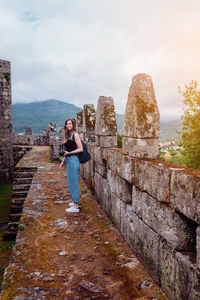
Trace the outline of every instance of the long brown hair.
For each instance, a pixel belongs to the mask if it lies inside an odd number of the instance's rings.
[[[67,119],[65,122],[64,126],[65,136],[65,140],[67,141],[70,136],[70,132],[66,129],[66,125],[68,121],[71,121],[72,123],[72,127],[73,125],[72,130],[72,131],[76,131],[76,123],[75,119]]]

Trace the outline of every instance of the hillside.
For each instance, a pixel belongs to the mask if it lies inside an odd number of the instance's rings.
[[[48,100],[39,102],[35,102],[24,104],[26,103],[17,103],[12,105],[13,115],[13,125],[15,133],[21,133],[25,132],[26,127],[31,127],[33,134],[39,134],[43,133],[43,130],[48,126],[50,122],[56,122],[57,129],[64,126],[64,121],[68,118],[72,118],[76,117],[77,112],[78,112],[82,109],[74,105],[64,102],[57,100],[51,99],[53,100]]]
[[[31,127],[33,134],[42,134],[44,129],[48,126],[51,121],[56,123],[57,130],[62,127],[64,123],[67,118],[75,118],[77,114],[82,108],[76,106],[72,104],[58,100],[52,99],[43,101],[28,103],[17,103],[12,105],[13,115],[13,127],[16,134],[25,132],[26,127]],[[164,123],[161,123],[160,139],[163,141],[168,140],[177,139],[176,131],[180,129],[181,125],[181,121],[177,120],[168,122]],[[119,133],[122,134],[123,128],[123,123],[124,115],[120,114],[116,114],[117,124]]]
[[[181,120],[173,120],[173,121],[161,123],[160,126],[160,140],[163,141],[168,141],[175,140],[179,139],[179,137],[177,133],[181,128],[181,124],[182,124]]]

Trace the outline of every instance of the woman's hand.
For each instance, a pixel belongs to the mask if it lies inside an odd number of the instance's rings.
[[[64,151],[64,156],[66,156],[70,154],[70,152],[66,151]]]
[[[61,170],[64,164],[64,162],[61,162],[60,167]]]

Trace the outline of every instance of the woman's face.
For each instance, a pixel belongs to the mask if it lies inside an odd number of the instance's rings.
[[[70,119],[69,122],[68,120],[66,124],[66,128],[69,132],[70,131],[73,129],[73,125]]]

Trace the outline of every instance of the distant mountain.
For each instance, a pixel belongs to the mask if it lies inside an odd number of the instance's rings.
[[[33,134],[42,134],[44,130],[49,124],[51,121],[56,123],[57,130],[62,127],[63,127],[64,123],[67,118],[76,118],[76,113],[83,109],[72,104],[58,100],[53,99],[45,100],[44,101],[28,103],[17,103],[12,105],[13,117],[13,127],[16,134],[25,132],[26,128],[29,127],[32,129]],[[160,129],[161,127],[160,138],[162,141],[176,139],[176,131],[180,129],[181,125],[181,121],[176,120],[168,122],[162,123],[161,122]],[[116,114],[118,131],[121,135],[123,130],[123,125],[124,115],[120,114]]]
[[[26,128],[29,127],[32,129],[33,134],[42,134],[44,130],[49,124],[51,122],[55,122],[57,129],[63,127],[65,120],[69,118],[76,118],[76,113],[83,109],[72,104],[58,100],[53,99],[43,100],[45,101],[26,103],[17,103],[12,105],[13,119],[13,127],[16,134],[25,132]],[[116,114],[117,122],[120,134],[122,133],[123,123],[123,115]]]
[[[172,120],[174,121],[165,122],[161,122],[160,127],[160,140],[163,141],[168,141],[180,139],[180,138],[177,133],[177,131],[180,131],[182,126],[182,121],[180,120]]]
[[[21,133],[25,132],[26,127],[31,127],[33,134],[42,134],[44,130],[49,124],[51,122],[55,122],[57,129],[63,127],[65,119],[71,118],[75,118],[77,113],[82,109],[69,103],[53,99],[43,101],[39,102],[25,103],[17,103],[12,105],[13,117],[13,125],[15,133]]]

